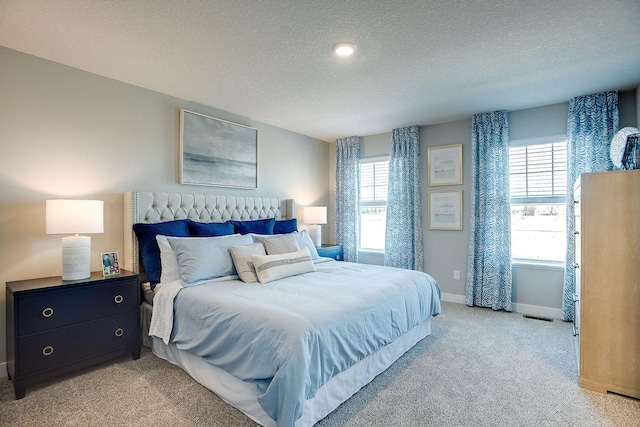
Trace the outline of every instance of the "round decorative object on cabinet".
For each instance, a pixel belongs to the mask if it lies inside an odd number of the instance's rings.
[[[623,156],[625,152],[627,141],[628,136],[640,132],[639,128],[631,127],[625,127],[618,131],[612,139],[610,147],[610,157],[612,162],[617,169],[623,169]]]

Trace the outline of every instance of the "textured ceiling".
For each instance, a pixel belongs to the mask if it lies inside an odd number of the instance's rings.
[[[501,109],[516,110],[566,101],[572,97],[606,90],[634,88],[640,81],[640,0],[416,0],[382,1],[286,0],[272,1],[242,0],[199,1],[191,0],[84,0],[68,1],[0,0],[0,45],[111,78],[248,117],[258,121],[328,141],[344,136],[381,134],[399,126],[432,124],[469,117],[473,114]],[[358,46],[353,58],[336,58],[331,51],[333,43],[349,40]]]

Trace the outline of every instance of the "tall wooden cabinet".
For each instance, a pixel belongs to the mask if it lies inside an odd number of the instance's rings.
[[[575,186],[575,256],[576,266],[574,332],[578,354],[579,382],[581,387],[604,393],[610,391],[640,399],[640,170],[582,174]]]

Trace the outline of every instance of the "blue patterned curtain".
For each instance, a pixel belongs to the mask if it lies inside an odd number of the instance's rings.
[[[358,256],[357,250],[359,239],[359,200],[360,196],[359,185],[360,150],[360,137],[354,136],[336,140],[336,190],[335,235],[337,243],[343,245],[344,260],[350,262],[358,262]]]
[[[389,162],[387,208],[385,242],[385,266],[423,271],[423,240],[419,156],[420,146],[419,142],[418,125],[392,130],[391,152]]]
[[[495,310],[511,311],[512,287],[510,207],[508,114],[505,110],[474,115],[472,119],[472,185],[470,223],[470,237],[468,257],[468,270],[466,284],[466,304],[470,306],[490,307]]]
[[[583,173],[612,170],[614,167],[611,161],[609,152],[611,140],[619,128],[618,91],[612,91],[603,93],[573,98],[569,103],[569,111],[567,123],[567,202],[566,206],[567,234],[567,244],[562,308],[564,321],[573,321],[574,267],[574,184],[578,176]]]

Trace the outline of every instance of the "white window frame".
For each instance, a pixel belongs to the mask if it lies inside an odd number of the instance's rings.
[[[360,194],[359,205],[359,211],[364,207],[387,207],[387,200],[386,195],[384,200],[378,200],[370,202],[362,202],[361,195],[362,197],[362,182],[359,183],[360,187],[359,190]],[[359,231],[358,252],[363,253],[384,253],[384,245],[382,249],[366,248],[362,248],[361,245],[362,232],[361,227],[361,223],[359,220],[358,228],[359,226]],[[365,158],[360,159],[360,167],[364,164],[384,162],[388,164],[389,160],[389,156],[379,156],[375,157],[371,157]],[[387,183],[387,189],[388,187],[388,181]],[[374,191],[374,197],[375,195],[375,189]]]
[[[562,196],[528,197],[510,197],[510,205],[551,205],[566,204],[566,194]],[[509,147],[517,147],[539,145],[563,142],[567,141],[567,135],[556,135],[554,136],[515,140],[509,141]],[[564,261],[544,260],[539,260],[527,258],[518,258],[512,257],[512,265],[523,265],[534,266],[542,268],[559,269],[564,269]]]

